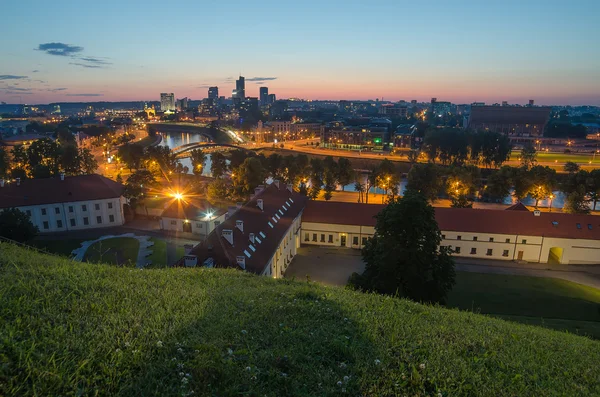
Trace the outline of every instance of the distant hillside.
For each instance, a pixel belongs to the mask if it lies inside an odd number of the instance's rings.
[[[325,396],[329,395],[374,396],[413,395],[446,396],[467,395],[500,396],[600,395],[600,343],[585,338],[485,317],[480,315],[425,306],[403,300],[364,294],[297,281],[275,280],[231,270],[190,269],[143,270],[77,263],[40,254],[0,243],[0,396],[112,395],[201,396]]]

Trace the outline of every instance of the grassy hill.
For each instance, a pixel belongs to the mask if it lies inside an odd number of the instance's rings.
[[[475,314],[425,306],[403,300],[364,294],[302,282],[274,280],[231,270],[187,269],[141,270],[73,262],[25,250],[0,243],[0,395],[146,395],[290,396],[353,395],[383,396],[400,395],[483,395],[487,396],[564,395],[600,395],[599,342],[582,337],[504,321]]]

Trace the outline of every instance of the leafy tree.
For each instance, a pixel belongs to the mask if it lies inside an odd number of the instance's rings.
[[[8,154],[4,148],[0,146],[0,178],[4,178],[8,176],[9,172],[9,165]]]
[[[229,161],[230,160],[229,166],[231,170],[232,169],[237,168],[249,157],[248,152],[245,151],[240,149],[238,149],[230,151]]]
[[[585,139],[587,135],[587,130],[585,126],[581,124],[573,124],[570,122],[556,121],[558,122],[551,122],[546,126],[546,130],[544,134],[546,137],[559,138]]]
[[[283,158],[282,167],[283,167],[282,178],[285,182],[293,185],[297,187],[300,171],[296,161],[296,157],[292,155],[288,155]]]
[[[579,172],[580,168],[580,166],[573,162],[569,161],[565,163],[563,167],[564,171],[569,173],[570,174],[576,173]]]
[[[244,195],[252,193],[257,186],[264,183],[267,173],[259,159],[253,157],[249,157],[236,169],[232,177],[233,187],[239,194]]]
[[[588,188],[588,193],[591,199],[593,204],[592,208],[596,211],[596,204],[600,197],[600,169],[595,169],[590,172],[590,176],[589,181],[587,188]]]
[[[395,166],[394,163],[386,158],[381,162],[379,164],[374,171],[372,179],[372,185],[385,190],[386,195],[390,190],[394,196],[398,194],[398,187],[400,180],[400,178]]]
[[[67,129],[69,128],[64,127],[60,127],[57,131],[57,139],[61,146],[65,146],[69,145],[76,146],[76,140],[72,132]]]
[[[122,162],[128,167],[131,172],[133,168],[134,169],[138,169],[144,156],[144,148],[140,145],[128,143],[124,143],[118,150],[117,157]]]
[[[200,149],[195,149],[190,152],[190,158],[192,165],[192,170],[194,174],[201,175],[203,170],[205,167],[206,160],[207,158],[206,154]]]
[[[407,158],[411,165],[416,164],[418,161],[419,156],[419,152],[415,150],[410,150],[408,153]]]
[[[440,169],[434,164],[426,163],[428,164],[414,164],[408,174],[408,180],[407,189],[414,190],[422,193],[426,198],[432,202],[436,200],[443,187],[443,182]]]
[[[176,168],[178,162],[176,156],[170,149],[168,146],[151,146],[146,148],[145,157],[150,163],[155,162],[155,164],[162,173],[174,172]]]
[[[149,189],[150,189],[156,185],[156,180],[152,172],[145,170],[138,170],[129,176],[125,185],[124,197],[127,199],[131,207],[134,208],[139,205],[141,205],[148,194]]]
[[[510,195],[510,190],[513,183],[513,168],[508,166],[502,166],[500,169],[492,173],[489,177],[484,192],[485,196],[495,201],[500,202]]]
[[[337,173],[336,178],[338,182],[341,186],[343,191],[346,185],[350,184],[354,178],[354,170],[351,161],[344,157],[340,157],[338,160]]]
[[[228,169],[226,159],[224,155],[220,152],[214,152],[211,156],[211,160],[212,164],[211,166],[212,176],[215,178],[220,178],[224,176]]]
[[[71,145],[67,145],[63,147],[60,159],[60,164],[63,171],[68,175],[78,175],[80,171],[80,162],[79,151],[76,146]]]
[[[118,173],[116,177],[116,182],[123,184],[121,183],[123,183],[123,179],[121,173]]]
[[[522,148],[520,156],[520,160],[521,166],[528,170],[534,166],[537,162],[537,151],[530,142]]]
[[[361,175],[357,174],[355,181],[354,187],[356,192],[358,192],[359,198],[358,196],[358,201],[359,203],[363,201],[363,195],[365,192],[365,184],[363,184],[360,180],[360,176]]]
[[[323,173],[324,191],[325,189],[324,197],[326,201],[330,200],[333,192],[337,183],[338,165],[335,161],[332,156],[327,156],[323,161],[324,172]]]
[[[272,153],[267,159],[267,170],[270,176],[274,179],[280,179],[282,175],[283,167],[283,157],[276,153]]]
[[[408,298],[419,302],[444,303],[448,294],[455,282],[454,262],[450,254],[450,248],[440,245],[442,238],[436,221],[433,207],[429,205],[425,196],[413,190],[408,190],[403,198],[392,200],[377,216],[374,237],[370,238],[361,253],[366,265],[363,275],[353,274],[349,284],[355,288]]]
[[[218,201],[227,199],[229,197],[231,189],[230,183],[224,179],[216,179],[208,184],[207,191],[207,196],[210,201]]]
[[[37,235],[39,231],[37,227],[34,226],[27,214],[15,208],[8,208],[10,209],[5,209],[0,212],[0,236],[9,239],[19,242],[25,242],[30,240]]]
[[[586,195],[584,186],[580,185],[578,189],[568,194],[563,207],[563,211],[566,213],[589,214],[590,212],[589,200]]]
[[[529,170],[529,178],[530,184],[528,193],[535,201],[535,207],[537,207],[539,201],[548,198],[552,193],[553,188],[556,184],[556,171],[548,167],[536,166]]]
[[[309,196],[313,199],[317,198],[320,192],[324,182],[324,169],[323,160],[316,158],[310,159],[310,175],[311,187],[309,192]]]
[[[12,161],[17,166],[13,168],[16,168],[25,169],[29,163],[28,158],[27,152],[24,147],[25,146],[19,145],[15,145],[17,146],[14,146],[11,152],[12,156]]]
[[[79,150],[79,154],[81,171],[85,174],[91,174],[95,173],[98,168],[98,163],[92,153],[90,149],[84,148]]]
[[[59,145],[50,139],[48,137],[34,141],[27,150],[27,154],[28,164],[33,173],[34,169],[39,166],[46,167],[50,173],[50,175],[54,175],[58,174],[59,168],[61,151]]]
[[[446,182],[446,191],[452,202],[452,207],[463,208],[472,207],[471,197],[479,185],[480,173],[479,168],[475,166],[467,166],[465,167],[452,167]]]

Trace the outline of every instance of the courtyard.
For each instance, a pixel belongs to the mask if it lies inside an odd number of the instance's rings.
[[[362,273],[364,270],[364,264],[360,255],[360,251],[346,248],[338,248],[307,246],[299,247],[297,254],[285,274],[285,278],[293,278],[297,280],[306,280],[315,281],[323,284],[330,285],[344,286],[353,272]]]

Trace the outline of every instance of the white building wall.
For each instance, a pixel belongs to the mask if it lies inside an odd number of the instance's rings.
[[[63,232],[74,230],[83,230],[97,228],[119,226],[123,225],[125,221],[123,211],[124,197],[99,200],[83,201],[18,207],[19,210],[29,215],[30,219],[34,225],[38,227],[41,233]]]
[[[205,237],[215,229],[217,225],[225,221],[225,214],[220,215],[220,216],[209,221],[199,220],[187,220],[183,219],[162,217],[159,222],[161,230],[184,232],[184,225],[188,223],[191,224],[191,233]]]
[[[520,260],[528,262],[547,263],[552,247],[561,248],[560,264],[600,264],[600,241],[596,240],[549,238],[538,236],[516,235],[451,231],[442,231],[442,240],[441,245],[449,246],[456,251],[453,256],[457,257],[516,261]],[[373,236],[375,231],[373,227],[307,222],[303,222],[300,236],[300,243],[306,245],[341,247],[341,239],[343,235],[347,235],[346,246],[352,248],[363,248],[365,239]],[[359,244],[353,244],[357,236]]]
[[[275,278],[282,278],[296,253],[299,246],[298,242],[300,238],[301,224],[301,214],[296,217],[280,242],[278,247],[275,252],[275,253],[263,271],[262,275],[269,276]]]

